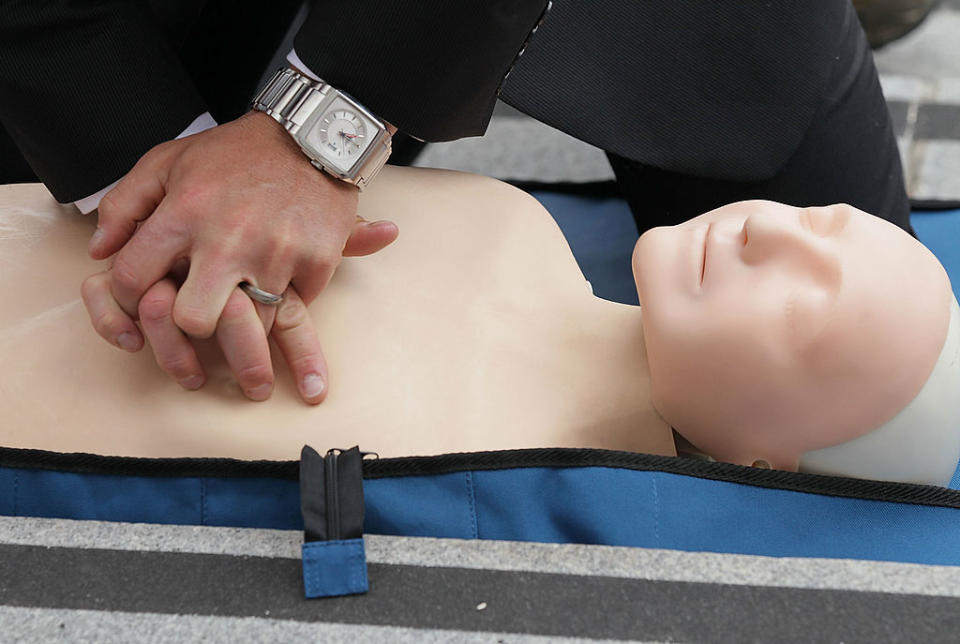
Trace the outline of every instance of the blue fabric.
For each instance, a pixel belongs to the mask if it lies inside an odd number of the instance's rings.
[[[369,590],[363,538],[354,539],[310,542],[302,544],[302,561],[305,598],[315,598],[365,593]]]
[[[954,292],[960,299],[960,210],[945,211],[917,212],[912,215],[911,220],[918,237],[938,258],[944,266],[951,279]]]
[[[168,478],[85,474],[39,470],[0,468],[0,513],[5,515],[178,524],[255,527],[282,529],[302,529],[298,482],[271,479]]]
[[[960,566],[960,510],[825,496],[700,479],[682,475],[601,467],[577,468],[524,468],[365,480],[366,533],[620,545],[765,555],[872,559]],[[297,482],[268,479],[214,479],[111,476],[0,468],[0,510],[3,514],[104,520],[302,529],[302,521],[294,509],[299,507]]]
[[[637,228],[626,202],[618,198],[592,198],[548,192],[536,192],[532,194],[551,213],[563,232],[586,278],[591,284],[595,295],[608,300],[630,304],[638,304],[638,298],[632,275],[632,253],[637,234]]]
[[[456,473],[425,476],[364,480],[365,515],[364,533],[385,533],[412,536],[424,536],[458,538],[477,538],[476,521],[471,485],[472,473]]]

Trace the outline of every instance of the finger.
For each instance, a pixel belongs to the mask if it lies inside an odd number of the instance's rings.
[[[254,306],[265,332],[268,335],[275,321],[277,309],[277,305],[270,305],[254,302]]]
[[[144,332],[149,340],[157,363],[163,371],[175,379],[180,385],[189,390],[194,390],[202,387],[205,381],[205,376],[193,345],[173,321],[173,308],[177,293],[176,287],[171,279],[163,279],[152,286],[140,301],[138,311]]]
[[[164,277],[181,257],[189,251],[190,238],[188,230],[180,224],[165,199],[154,213],[116,255],[111,268],[111,290],[119,305],[131,315],[135,315],[140,300],[147,289]]]
[[[140,351],[144,342],[142,335],[134,322],[113,298],[110,288],[110,276],[108,270],[88,277],[81,286],[81,295],[93,326],[98,334],[108,342],[131,352]]]
[[[268,277],[262,281],[251,278],[246,278],[242,280],[256,286],[261,289],[273,294],[282,294],[290,284],[289,274],[284,272],[285,278]],[[252,300],[256,311],[261,320],[265,333],[269,334],[274,322],[277,310],[277,304],[265,304]]]
[[[216,330],[217,341],[223,351],[227,361],[245,395],[253,401],[263,401],[270,397],[273,386],[273,373],[266,333],[249,297],[240,288],[234,288],[225,305]]]
[[[168,164],[174,150],[172,146],[161,145],[151,150],[141,158],[120,182],[103,197],[98,207],[98,227],[90,241],[89,252],[94,259],[103,259],[118,251],[136,231],[137,223],[146,219],[152,214],[164,198]]]
[[[372,254],[381,250],[395,240],[400,232],[395,223],[389,221],[367,222],[359,218],[347,240],[342,252],[343,256],[360,256]]]
[[[328,376],[327,367],[315,328],[305,305],[294,288],[288,288],[284,294],[284,299],[278,308],[276,319],[271,333],[291,370],[301,396],[306,403],[318,404],[326,398],[328,387]]]
[[[304,302],[307,306],[319,295],[329,282],[336,268],[336,263],[324,264],[315,261],[309,268],[309,270],[304,270],[291,280],[291,284],[296,291],[298,298]]]

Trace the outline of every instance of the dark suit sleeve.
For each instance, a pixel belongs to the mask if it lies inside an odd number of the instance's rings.
[[[59,202],[71,202],[98,191],[126,173],[146,151],[161,141],[173,139],[207,108],[145,4],[129,0],[90,0],[86,2],[36,2],[32,0],[0,0],[0,120],[30,165]]]
[[[408,134],[429,141],[442,141],[483,134],[491,116],[500,84],[546,9],[547,0],[425,0],[415,1],[354,0],[338,3],[316,2],[294,40],[295,52],[308,67],[326,81],[352,95],[373,112]]]

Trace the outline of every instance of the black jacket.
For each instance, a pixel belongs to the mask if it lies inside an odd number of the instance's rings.
[[[434,142],[483,134],[498,96],[526,113],[618,155],[670,170],[737,181],[758,180],[774,175],[796,149],[821,99],[824,85],[834,65],[843,64],[843,32],[856,17],[848,0],[554,0],[548,11],[546,0],[352,0],[345,2],[316,1],[294,41],[298,55],[315,72],[409,134]],[[120,178],[151,146],[174,137],[208,107],[148,3],[129,0],[54,1],[0,0],[0,121],[32,167],[60,202],[79,199]]]

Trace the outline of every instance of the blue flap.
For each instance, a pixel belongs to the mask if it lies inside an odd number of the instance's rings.
[[[369,590],[364,544],[362,537],[344,540],[314,541],[302,544],[302,559],[305,594],[306,598],[327,597],[363,593]]]

